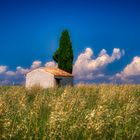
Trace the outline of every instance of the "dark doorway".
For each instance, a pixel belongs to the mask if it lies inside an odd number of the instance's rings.
[[[60,81],[62,80],[59,78],[55,78],[56,80],[56,84],[57,86],[61,86]]]

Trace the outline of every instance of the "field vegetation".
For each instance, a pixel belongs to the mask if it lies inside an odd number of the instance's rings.
[[[64,87],[48,89],[44,90],[36,87],[30,90],[27,90],[23,87],[0,87],[0,140],[23,140],[21,139],[29,140],[92,140],[140,140],[140,85],[80,85],[80,86],[70,87]]]

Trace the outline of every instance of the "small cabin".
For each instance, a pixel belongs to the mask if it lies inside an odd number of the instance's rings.
[[[28,88],[30,88],[34,86],[39,86],[43,88],[47,88],[60,86],[73,85],[73,75],[65,71],[58,68],[50,68],[47,67],[43,68],[38,68],[34,70],[33,70],[26,75],[25,87]]]

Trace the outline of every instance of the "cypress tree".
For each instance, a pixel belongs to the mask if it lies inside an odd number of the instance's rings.
[[[57,63],[58,63],[58,68],[59,68],[66,71],[70,73],[72,73],[73,65],[73,52],[72,45],[69,34],[67,30],[64,30],[62,33],[61,38],[60,36],[59,47],[56,51],[53,56],[54,61]]]

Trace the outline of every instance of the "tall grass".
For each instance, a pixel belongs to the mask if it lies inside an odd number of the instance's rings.
[[[51,140],[59,139],[62,140],[140,140],[140,86],[132,85],[94,85],[90,86],[86,85],[81,86],[48,89],[45,90],[37,88],[34,88],[30,90],[27,90],[23,87],[0,87],[0,139],[19,140],[24,139],[29,140],[33,139],[46,140],[44,139]]]

